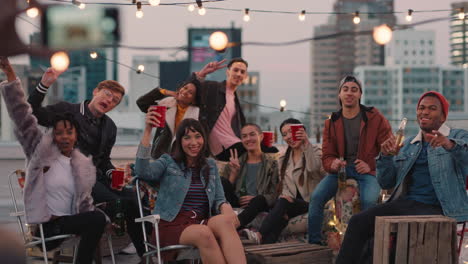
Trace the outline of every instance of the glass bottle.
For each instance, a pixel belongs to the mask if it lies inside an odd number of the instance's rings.
[[[346,180],[347,178],[345,166],[341,166],[338,172],[338,181],[339,189],[344,189],[346,186]],[[342,157],[340,157],[340,161],[343,162],[344,160],[344,158]]]
[[[389,153],[392,155],[397,155],[398,153],[398,148],[402,143],[404,139],[404,135],[407,122],[407,118],[403,118],[396,133],[396,150]]]

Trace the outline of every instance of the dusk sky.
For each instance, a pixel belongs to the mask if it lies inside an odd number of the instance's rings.
[[[136,46],[182,46],[187,44],[187,27],[230,27],[232,21],[236,27],[242,27],[243,32],[242,36],[243,41],[280,42],[312,37],[314,26],[326,23],[328,15],[307,15],[304,22],[299,21],[297,15],[260,13],[251,12],[251,19],[248,23],[242,20],[242,12],[225,11],[208,9],[205,16],[199,16],[196,11],[191,13],[185,7],[177,6],[143,6],[144,16],[141,20],[135,17],[136,6],[126,6],[121,8],[122,15],[122,44]],[[281,99],[287,99],[289,109],[303,111],[309,106],[311,43],[303,43],[298,45],[283,47],[270,47],[244,46],[242,52],[244,57],[249,63],[249,71],[260,71],[260,103],[277,107]],[[223,2],[204,4],[208,7],[217,7],[241,9],[247,8],[255,9],[299,12],[304,9],[310,11],[331,12],[334,0],[323,0],[319,1],[301,0],[286,1],[274,0],[228,0]],[[436,31],[436,53],[437,63],[443,65],[449,65],[449,21],[443,21],[415,27],[422,30],[432,29]],[[410,8],[414,10],[443,9],[450,9],[450,3],[459,1],[447,0],[395,0],[395,11],[405,11]],[[169,55],[173,52],[152,52],[121,49],[119,55],[119,61],[126,64],[131,65],[132,55],[159,55],[162,60],[174,59]],[[437,17],[449,16],[447,11],[437,13],[415,13],[413,17],[414,22]],[[37,29],[18,19],[17,26],[24,39]],[[119,67],[119,80],[124,86],[128,86],[128,69]],[[25,57],[17,57],[12,62],[27,63]],[[187,52],[179,52],[175,58],[183,59],[187,56]],[[397,14],[398,23],[405,23],[403,14]],[[161,0],[162,3],[177,2],[173,0]],[[159,75],[149,69],[144,69],[149,73]],[[31,20],[38,25],[38,20]],[[116,0],[123,3],[128,1]],[[108,0],[99,2],[113,2]],[[267,108],[260,111],[269,111]]]

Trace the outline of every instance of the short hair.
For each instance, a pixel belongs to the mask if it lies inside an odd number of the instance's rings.
[[[234,58],[228,63],[227,68],[230,69],[233,64],[237,62],[239,62],[245,64],[248,69],[248,65],[247,60],[246,62],[243,58],[237,57],[239,58]]]
[[[241,129],[246,128],[244,127],[250,126],[254,127],[258,132],[261,135],[263,132],[260,126],[254,123],[245,123],[247,124],[243,125]]]
[[[80,131],[80,128],[78,123],[74,117],[70,112],[67,112],[63,113],[58,113],[53,116],[52,125],[50,126],[54,129],[55,129],[58,123],[61,122],[65,122],[64,125],[66,125],[66,122],[69,122],[71,126],[75,128],[76,132],[77,138],[78,139]]]
[[[121,84],[116,81],[112,80],[104,80],[99,83],[96,88],[99,90],[103,89],[104,88],[120,93],[122,96],[122,98],[125,94],[125,89]]]

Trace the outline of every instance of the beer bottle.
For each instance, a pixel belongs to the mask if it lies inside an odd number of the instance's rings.
[[[407,122],[407,118],[403,118],[396,133],[396,147],[398,148],[402,143],[404,139],[404,135],[405,129]],[[391,152],[390,154],[393,155],[397,155],[398,153],[397,148],[396,150]]]
[[[346,181],[347,177],[346,173],[345,166],[341,166],[338,172],[338,181],[339,189],[344,189],[346,186]],[[343,157],[340,157],[340,161],[344,161]]]

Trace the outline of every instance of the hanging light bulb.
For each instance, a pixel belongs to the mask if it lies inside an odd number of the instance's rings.
[[[195,6],[193,4],[189,4],[191,5],[187,5],[189,6],[187,7],[189,12],[193,12],[195,10]]]
[[[97,52],[92,52],[91,51],[90,56],[92,59],[96,59],[98,56]]]
[[[68,67],[70,63],[69,57],[68,56],[66,52],[61,51],[53,54],[50,60],[50,61],[52,68],[53,68],[58,71],[61,72],[65,71]]]
[[[245,8],[244,13],[243,20],[246,22],[250,21],[249,8]]]
[[[86,5],[85,3],[81,2],[78,6],[78,8],[82,10],[85,9]]]
[[[407,22],[411,22],[412,20],[412,13],[415,11],[411,9],[408,9],[408,12],[406,16],[406,20]]]
[[[375,42],[380,45],[384,45],[388,43],[391,39],[393,34],[392,30],[388,25],[384,24],[374,28],[373,33],[373,37]]]
[[[360,22],[359,11],[357,11],[354,13],[353,22],[355,24],[359,24]]]
[[[204,16],[206,13],[206,9],[203,7],[199,9],[198,12],[199,15]]]
[[[34,7],[27,9],[26,13],[28,17],[32,18],[36,18],[37,17],[39,13],[39,9],[35,7]]]
[[[282,99],[281,101],[280,99],[280,112],[286,111],[285,110],[285,108],[287,104],[286,100]]]
[[[226,34],[224,32],[220,31],[216,31],[211,34],[209,38],[209,44],[211,48],[217,51],[222,51],[226,49],[228,44],[228,38]]]
[[[136,17],[141,19],[144,15],[143,11],[142,10],[142,6],[141,2],[137,2],[137,10],[135,16],[136,14]]]
[[[137,69],[136,73],[137,71],[137,75],[138,74],[142,73],[145,69],[144,65],[140,64],[141,65],[138,65]]]
[[[160,4],[160,0],[148,0],[149,4],[152,6],[158,6]]]
[[[460,10],[458,14],[458,18],[461,20],[464,20],[465,18],[465,11],[463,7],[458,10]]]
[[[304,21],[305,19],[305,17],[306,11],[304,10],[303,9],[299,15],[298,19],[301,21]]]

